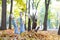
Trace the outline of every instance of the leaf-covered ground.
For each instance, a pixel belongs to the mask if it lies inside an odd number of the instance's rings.
[[[28,32],[27,31],[21,34],[16,35],[18,34],[14,34],[14,30],[13,30],[7,29],[9,30],[2,30],[4,31],[0,30],[0,40],[60,40],[60,36],[56,34],[58,33],[55,31],[40,31],[34,32],[36,31],[32,30]]]

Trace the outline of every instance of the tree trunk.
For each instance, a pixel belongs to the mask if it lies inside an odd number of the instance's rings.
[[[37,19],[34,19],[33,22],[32,29],[35,29],[37,26]]]
[[[43,23],[44,27],[43,30],[47,30],[47,23],[48,15],[48,11],[50,0],[46,1],[48,0],[45,0],[45,13],[44,24]]]
[[[32,30],[31,29],[31,20],[29,16],[28,18],[28,31]],[[30,0],[29,1],[29,2],[28,6],[29,4],[28,8],[29,12],[28,11],[29,14],[28,15],[30,16]]]
[[[37,16],[33,14],[32,17],[32,23],[33,21],[32,25],[32,29],[35,29],[37,26],[37,18],[34,16]]]
[[[12,10],[13,4],[13,0],[11,0],[11,6],[10,11],[9,22],[9,29],[11,29],[11,18]]]
[[[58,35],[60,35],[60,24],[59,26]]]
[[[2,15],[1,26],[1,30],[6,30],[6,0],[2,0]]]
[[[25,18],[25,25],[24,23],[25,27],[25,31],[26,29],[26,17],[27,9],[26,7]]]
[[[33,24],[32,25],[32,29],[35,29],[37,26],[37,20],[36,16],[37,12],[38,5],[40,1],[41,0],[38,1],[36,6],[33,4],[35,4],[34,0],[33,0],[32,7],[33,11],[35,9],[36,11],[33,13],[35,13],[33,17],[32,15],[33,19],[32,17]],[[35,7],[35,8],[34,8],[34,7]]]
[[[31,29],[31,21],[29,17],[28,19],[28,31],[32,30]]]

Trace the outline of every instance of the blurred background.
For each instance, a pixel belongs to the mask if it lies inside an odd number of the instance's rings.
[[[58,29],[59,28],[60,14],[60,0],[50,0],[49,8],[48,12],[48,16],[47,25],[48,26],[47,29]],[[28,27],[28,10],[29,12],[28,8],[29,10],[28,6],[29,2],[28,0],[13,0],[13,4],[12,13],[13,14],[15,19],[18,23],[18,28],[20,26],[20,22],[19,18],[20,16],[20,12],[23,12],[23,17],[22,17],[24,21],[25,23],[26,21],[26,27]],[[35,3],[38,3],[38,1],[39,1],[38,7],[37,8],[37,14],[36,12],[37,18],[37,26],[41,26],[41,30],[43,27],[44,18],[45,12],[45,0],[40,0],[40,1],[39,0],[34,0],[34,7],[36,7],[37,4]],[[6,18],[6,27],[9,27],[9,21],[10,11],[11,7],[10,9],[11,5],[11,1],[10,3],[11,0],[7,0],[7,6],[6,15],[7,13]],[[1,24],[2,10],[2,0],[0,0],[0,26],[1,28]],[[33,6],[31,5],[33,1],[33,0],[30,0],[30,15],[32,15],[34,11],[35,13],[36,10],[32,10],[32,8]],[[3,13],[3,15],[4,15],[4,14]],[[12,25],[12,27],[13,27],[13,26]]]

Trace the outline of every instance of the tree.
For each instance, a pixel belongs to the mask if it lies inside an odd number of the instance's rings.
[[[45,14],[43,26],[44,26],[43,30],[47,30],[47,25],[48,13],[49,6],[50,0],[45,0]]]
[[[26,3],[24,3],[24,0],[15,0],[17,3],[16,4],[21,11],[24,12],[26,11]]]
[[[37,10],[39,4],[40,0],[37,1],[39,2],[34,2],[34,0],[33,1],[32,7],[33,5],[32,9],[33,7],[33,11],[35,9],[36,11],[33,13],[36,13],[32,15],[32,19],[33,23],[32,25],[32,29],[35,29],[37,25],[37,17],[36,19]],[[34,7],[35,7],[35,8],[34,8]]]
[[[26,29],[26,16],[27,10],[26,8],[25,17],[25,25],[24,23],[25,27],[25,31]]]
[[[26,20],[27,8],[27,2],[28,4],[27,0],[26,1],[26,6],[25,17],[25,25],[24,23],[25,27],[25,31],[26,29]]]
[[[27,2],[29,2],[28,5],[29,5],[28,8],[29,11],[28,14],[29,12],[28,16],[29,14],[28,21],[28,31],[32,30],[31,29],[31,24],[30,13],[30,0]]]
[[[1,30],[5,30],[6,28],[6,0],[2,0],[2,15],[1,26]]]
[[[9,22],[9,29],[11,29],[11,18],[12,10],[13,4],[13,0],[11,0],[11,6],[10,11]]]
[[[37,25],[37,18],[34,16],[37,16],[33,14],[32,17],[33,24],[32,25],[32,29],[35,29]]]
[[[58,35],[60,35],[60,24],[59,26]]]

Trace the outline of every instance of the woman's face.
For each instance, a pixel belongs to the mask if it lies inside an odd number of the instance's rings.
[[[22,12],[20,12],[20,16],[22,19]]]

